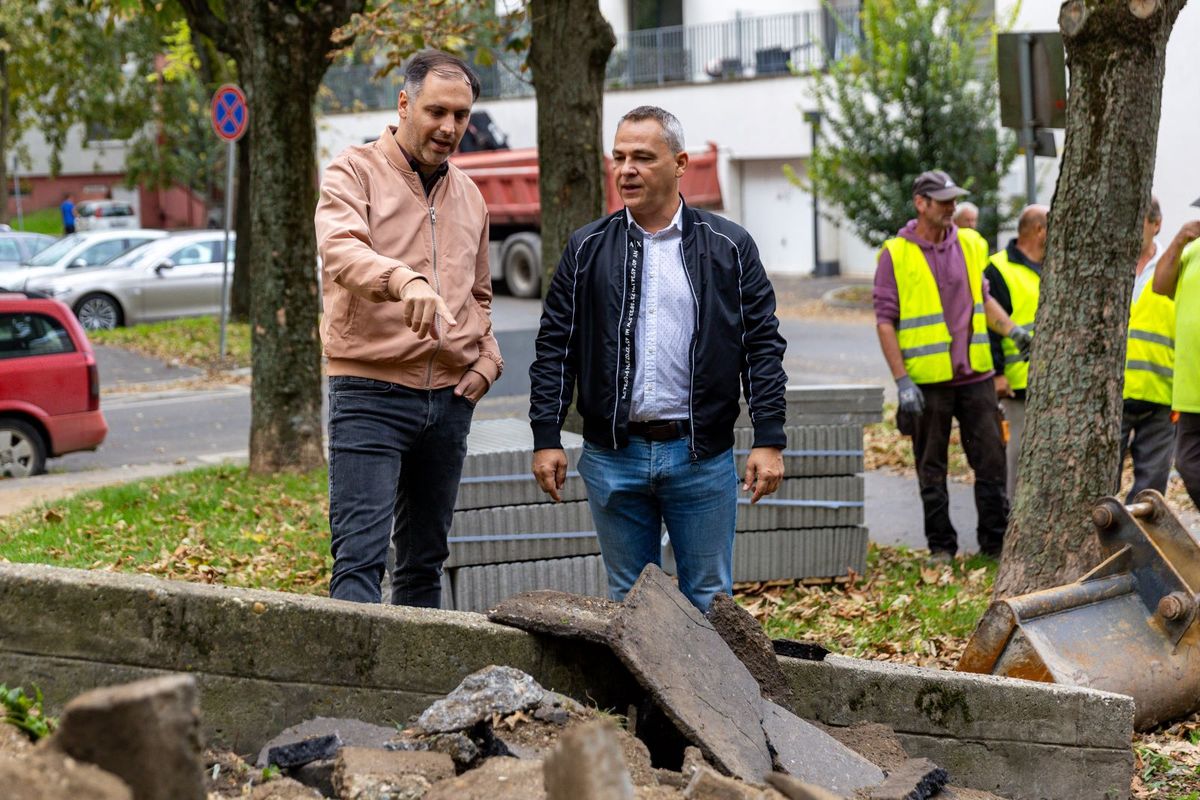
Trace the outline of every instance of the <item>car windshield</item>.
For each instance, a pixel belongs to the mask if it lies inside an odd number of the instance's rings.
[[[61,239],[35,255],[26,263],[30,266],[50,266],[59,261],[62,257],[83,240],[83,236],[76,234],[72,234]]]

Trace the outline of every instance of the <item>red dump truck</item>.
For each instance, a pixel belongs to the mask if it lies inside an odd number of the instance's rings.
[[[504,284],[512,295],[520,297],[539,297],[542,276],[537,152],[535,148],[507,150],[492,150],[457,154],[452,159],[453,163],[469,175],[479,187],[489,209],[491,244],[490,263],[493,280]],[[681,192],[690,205],[713,210],[723,208],[717,169],[717,146],[711,142],[706,151],[690,154],[688,167],[681,181]],[[609,213],[622,207],[611,170],[611,161],[606,157],[606,205]]]

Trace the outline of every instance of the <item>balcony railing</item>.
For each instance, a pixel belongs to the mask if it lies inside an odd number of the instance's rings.
[[[606,87],[612,89],[671,84],[688,84],[789,75],[793,68],[801,72],[818,69],[858,47],[858,19],[856,11],[814,11],[758,17],[743,17],[723,22],[632,31],[620,36],[606,66]],[[396,73],[381,80],[371,78],[376,69],[373,65],[337,65],[328,70],[319,102],[324,113],[393,109],[404,78]],[[477,69],[481,79],[483,97],[502,98],[532,95],[535,90],[520,68],[525,54],[505,53],[491,66]]]

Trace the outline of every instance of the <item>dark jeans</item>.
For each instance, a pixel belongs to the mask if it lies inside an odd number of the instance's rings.
[[[1181,412],[1177,425],[1177,435],[1175,459],[1177,469],[1194,504],[1200,509],[1200,413]]]
[[[971,384],[956,386],[921,386],[925,401],[925,411],[916,419],[898,419],[901,430],[911,433],[924,512],[926,537],[930,551],[956,553],[958,548],[957,535],[949,516],[949,498],[946,481],[949,443],[952,419],[958,419],[963,450],[975,474],[975,501],[978,518],[977,536],[981,552],[999,557],[1007,522],[1009,505],[1006,490],[1005,450],[998,421],[997,400],[992,380],[985,380]]]
[[[1171,418],[1171,409],[1167,406],[1145,401],[1126,399],[1123,404],[1120,441],[1122,447],[1116,484],[1119,490],[1122,471],[1127,451],[1133,456],[1134,482],[1126,498],[1126,502],[1132,502],[1132,498],[1141,491],[1148,488],[1165,493],[1169,476],[1175,441],[1175,430]]]
[[[331,598],[379,604],[389,539],[396,545],[396,564],[392,577],[392,604],[438,608],[440,604],[441,568],[449,553],[447,543],[473,411],[470,401],[453,395],[453,387],[428,391],[364,378],[337,376],[329,378],[329,487],[333,564],[330,586]]]

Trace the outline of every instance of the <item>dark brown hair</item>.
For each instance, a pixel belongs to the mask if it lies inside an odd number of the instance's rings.
[[[428,74],[432,73],[440,77],[451,79],[464,78],[471,88],[473,102],[478,99],[481,89],[479,78],[465,61],[447,52],[432,49],[422,51],[413,56],[406,66],[404,88],[410,97],[415,99],[419,95]]]

